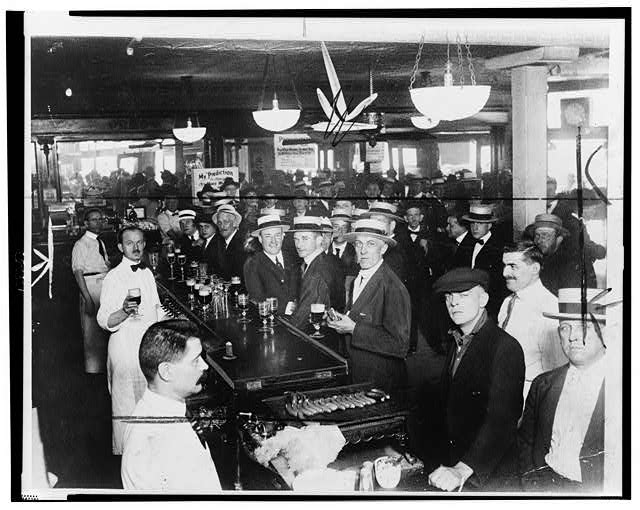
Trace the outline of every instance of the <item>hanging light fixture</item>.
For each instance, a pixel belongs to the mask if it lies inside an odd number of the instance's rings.
[[[469,44],[465,42],[468,66],[472,85],[465,85],[464,80],[462,49],[459,36],[457,38],[458,59],[459,67],[459,85],[455,85],[452,71],[453,65],[449,57],[449,43],[447,47],[447,61],[445,67],[443,86],[413,88],[424,43],[424,35],[420,43],[409,86],[412,101],[418,110],[427,118],[451,121],[469,117],[477,113],[483,108],[487,101],[492,87],[483,85],[476,85],[475,73],[471,59],[471,54]]]
[[[293,79],[290,73],[291,82],[298,108],[299,109],[280,109],[276,90],[275,89],[275,57],[267,56],[264,69],[262,91],[258,110],[252,112],[254,120],[259,126],[268,131],[279,132],[286,130],[294,126],[297,122],[301,113],[301,104],[296,91]],[[273,74],[274,88],[272,104],[272,109],[268,110],[262,110],[269,66],[270,58],[273,60]],[[287,62],[287,71],[289,71],[288,66]]]
[[[199,141],[206,135],[206,127],[200,127],[198,120],[197,113],[192,114],[196,124],[194,128],[191,114],[189,113],[187,119],[185,127],[173,127],[173,136],[184,143],[189,144]],[[183,92],[186,96],[186,101],[189,106],[189,111],[191,113],[191,99],[193,96],[190,76],[183,76],[181,79],[183,86]]]

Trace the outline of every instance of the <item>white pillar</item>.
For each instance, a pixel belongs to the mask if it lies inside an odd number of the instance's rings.
[[[535,215],[546,211],[547,143],[547,70],[545,66],[524,66],[512,70],[511,82],[512,96],[513,169],[513,198],[526,198],[526,200],[514,200],[513,209],[513,218],[514,238],[519,239],[524,228],[534,221]]]

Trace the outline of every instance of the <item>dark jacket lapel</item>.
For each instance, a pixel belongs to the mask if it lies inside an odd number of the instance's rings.
[[[382,281],[382,274],[384,262],[371,277],[360,294],[358,298],[352,305],[351,311],[354,312],[359,313],[362,309],[364,305],[372,296],[376,294],[381,281]],[[352,288],[351,296],[353,296],[353,286]]]

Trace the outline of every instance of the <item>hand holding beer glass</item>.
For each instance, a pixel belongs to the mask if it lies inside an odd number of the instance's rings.
[[[128,314],[130,309],[133,312],[129,315],[134,319],[138,319],[142,316],[138,312],[138,308],[141,303],[141,295],[140,288],[132,288],[128,290],[127,297],[128,307],[125,307],[125,310]]]
[[[320,333],[320,329],[322,321],[324,317],[325,309],[325,303],[313,303],[310,307],[310,320],[315,330],[315,332],[309,336],[316,338],[324,338],[324,334]]]

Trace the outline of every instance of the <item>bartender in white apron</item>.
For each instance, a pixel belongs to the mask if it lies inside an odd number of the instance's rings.
[[[121,455],[123,450],[123,436],[126,423],[125,418],[132,415],[137,402],[142,396],[148,385],[140,367],[138,353],[142,337],[147,328],[158,320],[160,302],[154,277],[150,269],[141,262],[145,245],[144,234],[138,227],[127,227],[118,234],[118,248],[123,254],[122,261],[105,277],[102,288],[100,308],[97,315],[97,320],[100,326],[111,332],[108,347],[107,372],[109,389],[111,394],[113,431],[112,444],[114,454]],[[136,300],[135,296],[139,296],[139,304]]]
[[[84,356],[85,372],[92,374],[104,373],[106,369],[107,347],[108,334],[98,324],[96,320],[96,313],[100,306],[100,297],[103,279],[109,270],[109,263],[104,243],[98,238],[103,222],[103,216],[100,209],[89,209],[85,214],[86,233],[75,243],[72,253],[72,269],[80,291],[79,302],[79,309],[84,348]]]

